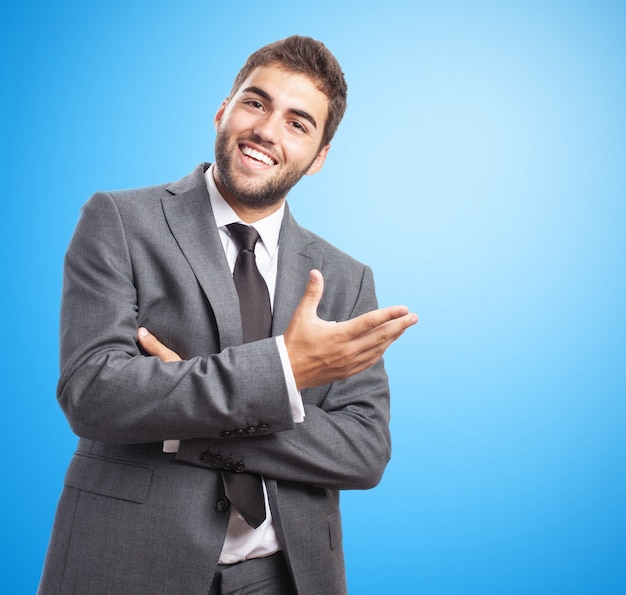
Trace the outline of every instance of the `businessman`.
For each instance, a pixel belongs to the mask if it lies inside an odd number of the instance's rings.
[[[215,116],[215,163],[203,164],[177,182],[134,190],[95,193],[85,206],[66,255],[61,318],[61,370],[57,398],[79,442],[66,475],[39,589],[40,594],[265,594],[334,595],[346,592],[339,503],[339,490],[372,488],[379,482],[390,455],[388,384],[381,357],[389,345],[418,320],[404,305],[378,309],[371,270],[298,225],[289,212],[285,197],[301,177],[321,170],[346,106],[347,86],[337,61],[321,42],[295,35],[262,48],[249,57]]]

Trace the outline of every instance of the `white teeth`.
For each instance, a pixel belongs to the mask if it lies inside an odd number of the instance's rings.
[[[268,156],[262,153],[247,146],[243,146],[241,150],[243,154],[250,157],[260,161],[268,165],[275,165],[275,162]]]

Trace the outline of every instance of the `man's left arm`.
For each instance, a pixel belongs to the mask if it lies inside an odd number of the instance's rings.
[[[372,487],[379,482],[390,455],[389,414],[389,387],[381,358],[376,363],[357,373],[338,381],[303,390],[306,418],[292,430],[263,434],[258,432],[258,428],[239,428],[223,439],[203,439],[181,443],[177,458],[193,464],[211,468],[214,460],[230,458],[235,462],[243,462],[245,470],[281,480],[302,482],[311,485],[334,489],[364,489]],[[377,305],[371,271],[365,267],[356,301],[351,309],[351,318],[375,310]],[[179,357],[150,336],[143,339],[143,345],[149,353],[170,361]]]
[[[318,389],[307,389],[311,393],[322,398],[320,404],[312,403],[305,393],[305,419],[293,429],[264,436],[207,441],[206,448],[245,461],[245,470],[281,480],[296,481],[319,487],[334,489],[368,489],[377,485],[390,458],[391,446],[389,427],[389,390],[382,360],[372,367],[349,378]]]

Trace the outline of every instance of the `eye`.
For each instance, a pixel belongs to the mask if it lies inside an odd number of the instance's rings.
[[[305,132],[306,132],[306,129],[301,122],[297,121],[292,121],[291,124],[292,127],[298,131]]]
[[[263,107],[262,103],[259,101],[254,99],[250,99],[246,101],[245,100],[246,106],[247,105],[255,109],[262,109]]]

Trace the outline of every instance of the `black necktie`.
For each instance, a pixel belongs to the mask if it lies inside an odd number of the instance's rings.
[[[227,226],[230,232],[236,239],[240,248],[233,273],[233,277],[239,297],[243,334],[243,342],[245,343],[269,337],[271,333],[272,317],[269,293],[265,282],[257,267],[254,250],[260,234],[252,227],[237,223],[233,223]]]
[[[244,343],[269,337],[271,333],[272,317],[269,293],[265,282],[257,267],[254,250],[260,234],[252,227],[237,223],[227,225],[232,236],[236,239],[240,249],[235,265],[233,277],[239,298]],[[227,471],[222,472],[226,496],[250,526],[256,528],[265,520],[266,515],[261,477],[255,474]]]

